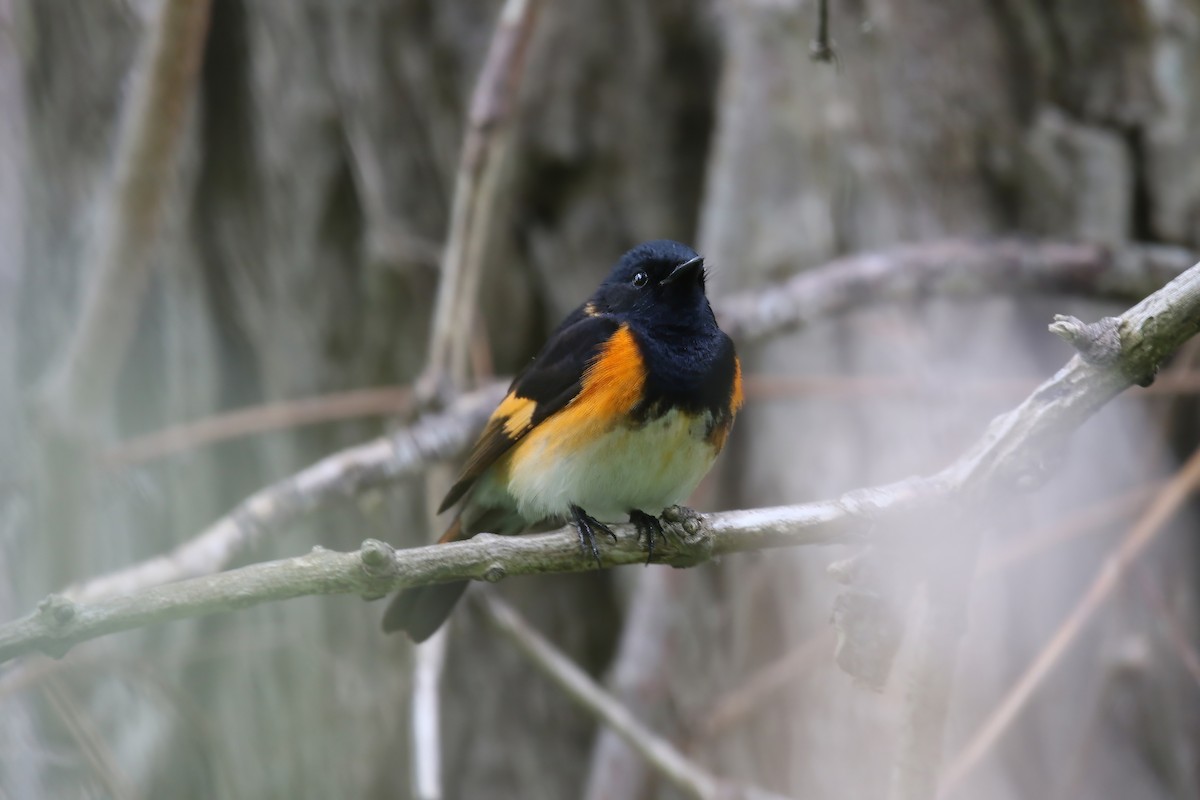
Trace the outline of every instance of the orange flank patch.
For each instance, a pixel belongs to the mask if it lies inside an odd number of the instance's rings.
[[[548,468],[555,458],[587,446],[600,436],[622,422],[641,400],[646,377],[645,364],[632,333],[626,325],[622,325],[613,335],[597,357],[585,371],[580,392],[565,408],[541,422],[514,446],[509,459],[509,470],[519,470],[521,462],[529,458],[540,459],[545,457]]]
[[[707,438],[708,443],[714,448],[714,453],[718,453],[722,450],[733,423],[732,417],[726,417],[715,425],[714,425]]]
[[[570,405],[580,405],[589,415],[602,422],[615,421],[631,411],[640,402],[646,377],[645,365],[639,349],[628,326],[622,324],[584,373],[581,392]]]
[[[740,364],[740,359],[735,357],[735,371],[732,395],[730,405],[731,416],[737,413],[743,405],[743,389],[742,376]]]
[[[735,356],[735,371],[729,407],[729,413],[718,420],[709,434],[707,440],[713,447],[717,454],[722,450],[728,435],[732,427],[734,418],[743,404],[744,398],[740,361]]]

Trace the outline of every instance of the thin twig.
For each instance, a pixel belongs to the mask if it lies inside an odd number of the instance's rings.
[[[131,466],[173,454],[242,437],[303,426],[373,416],[401,416],[409,406],[412,393],[408,387],[399,386],[362,389],[244,408],[207,417],[124,440],[103,453],[103,461],[112,466]]]
[[[505,0],[482,69],[473,91],[466,133],[455,182],[451,219],[444,250],[427,362],[416,387],[422,402],[442,401],[466,388],[471,355],[479,355],[476,320],[478,316],[477,304],[486,242],[495,203],[500,172],[508,149],[510,120],[540,0]],[[441,676],[446,660],[446,637],[440,634],[418,648],[416,669],[419,679],[413,682],[413,782],[417,800],[441,800],[440,692]],[[438,482],[433,473],[427,476],[427,485]]]
[[[944,399],[945,392],[927,379],[898,375],[867,374],[849,375],[786,375],[743,373],[746,402],[792,400],[803,397],[845,397],[867,401],[891,401],[898,397],[911,396],[914,400]],[[979,379],[965,378],[954,386],[954,397],[1018,397],[1029,394],[1041,381],[1040,377],[1015,377]],[[1165,373],[1137,396],[1146,398],[1184,396],[1200,393],[1200,371]]]
[[[440,800],[444,796],[441,775],[441,740],[440,689],[447,652],[447,629],[444,627],[415,649],[415,662],[413,672],[411,721],[413,742],[412,787],[415,800]]]
[[[815,61],[826,63],[836,63],[837,57],[836,50],[830,35],[830,12],[829,5],[832,0],[818,0],[817,5],[818,22],[816,35],[810,45],[810,57]]]
[[[118,800],[126,800],[137,796],[130,784],[117,768],[117,761],[107,743],[94,724],[71,698],[61,680],[56,676],[50,676],[43,685],[43,694],[86,760],[90,764],[98,782],[103,786],[107,795]]]
[[[820,655],[832,651],[834,640],[831,631],[823,630],[809,637],[798,645],[741,681],[738,686],[717,700],[710,711],[698,724],[698,735],[707,738],[718,736],[754,713],[774,697],[776,693],[795,684],[798,673],[811,666]]]
[[[426,371],[418,383],[418,394],[425,400],[446,396],[451,386],[465,384],[486,240],[494,207],[494,195],[510,138],[510,122],[525,59],[541,0],[508,0],[503,7],[472,97],[466,134],[456,176],[451,217],[443,256]]]
[[[493,597],[483,597],[480,592],[475,598],[490,623],[510,640],[529,660],[579,704],[613,730],[669,782],[687,796],[699,800],[716,800],[730,790],[746,800],[767,800],[778,796],[753,787],[724,787],[720,781],[683,756],[675,747],[645,726],[623,705],[610,695],[570,659],[558,651],[503,602]]]
[[[49,424],[58,430],[88,429],[110,406],[114,384],[138,319],[142,297],[149,280],[150,255],[166,198],[201,60],[209,21],[210,0],[165,0],[139,52],[118,139],[113,176],[104,196],[94,203],[99,212],[91,243],[82,250],[89,258],[80,271],[87,281],[81,316],[42,398]]]
[[[1196,254],[1180,248],[1135,245],[1116,249],[1093,245],[1006,239],[1002,240],[949,240],[926,242],[847,256],[798,273],[786,281],[766,288],[724,298],[716,308],[722,326],[736,342],[748,342],[866,306],[899,301],[915,301],[933,297],[985,297],[1034,293],[1041,295],[1056,293],[1123,300],[1147,296],[1197,262]]]
[[[982,559],[978,573],[980,577],[1003,571],[1021,563],[1051,547],[1065,543],[1085,534],[1120,521],[1160,492],[1166,481],[1160,481],[1136,488],[1099,503],[1086,507],[1052,523],[1035,529],[1026,535],[1006,541],[994,551]]]
[[[1163,618],[1168,635],[1185,668],[1200,689],[1200,653],[1191,641],[1192,633],[1179,617],[1159,583],[1158,576],[1149,574],[1149,570],[1143,566],[1140,584],[1145,594],[1149,596],[1152,604]]]
[[[126,439],[104,451],[103,460],[113,467],[129,467],[206,446],[255,435],[311,425],[374,417],[400,417],[411,407],[412,391],[407,385],[359,389],[236,409]],[[851,397],[869,401],[890,400],[894,395],[928,397],[932,390],[928,380],[892,375],[812,375],[802,376],[746,373],[743,377],[747,403],[817,396]],[[1041,380],[1033,376],[963,381],[954,388],[957,395],[1005,396],[1029,394]],[[1200,394],[1200,371],[1165,373],[1138,395],[1147,398]],[[500,378],[497,383],[507,386],[511,378]]]
[[[1200,487],[1200,449],[1198,449],[1162,490],[1119,547],[1106,561],[1088,589],[1045,646],[952,762],[946,776],[945,791],[949,791],[969,774],[1005,733],[1045,678],[1058,663],[1095,612],[1121,580],[1128,568],[1178,511],[1191,493]]]
[[[622,625],[620,641],[606,683],[615,701],[627,707],[638,708],[646,725],[657,727],[667,705],[663,689],[671,685],[669,662],[674,643],[673,622],[681,617],[681,593],[688,577],[676,570],[652,568],[641,571],[627,605],[626,619]],[[581,800],[608,800],[612,798],[633,798],[645,795],[648,772],[643,759],[610,727],[599,732],[594,743]]]
[[[333,454],[297,473],[254,493],[231,512],[171,552],[66,589],[64,595],[79,600],[123,594],[170,581],[211,573],[224,567],[269,532],[285,528],[299,518],[331,503],[351,499],[366,492],[424,472],[433,461],[452,457],[466,447],[502,395],[504,387],[492,386],[463,397],[442,413],[423,416],[412,425],[375,440]]]

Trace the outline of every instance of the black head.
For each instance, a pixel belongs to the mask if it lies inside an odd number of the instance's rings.
[[[671,240],[655,240],[641,244],[624,254],[588,303],[594,312],[611,314],[621,319],[657,326],[666,325],[682,327],[713,322],[713,315],[705,294],[704,259],[686,245]]]

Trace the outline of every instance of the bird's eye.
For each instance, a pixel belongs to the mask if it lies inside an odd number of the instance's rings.
[[[649,277],[647,273],[643,271],[640,271],[633,276],[632,282],[635,287],[643,287],[648,283]]]

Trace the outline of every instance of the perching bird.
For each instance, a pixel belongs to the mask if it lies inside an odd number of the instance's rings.
[[[458,514],[438,542],[444,543],[468,538],[479,532],[511,534],[570,518],[577,527],[582,547],[600,561],[595,539],[598,532],[617,538],[603,522],[627,518],[646,539],[652,557],[654,538],[663,534],[657,514],[688,497],[720,453],[742,401],[740,366],[731,339],[720,329],[706,296],[704,260],[684,244],[662,239],[641,244],[625,254],[595,293],[560,324],[534,359],[515,379],[476,443],[458,479],[443,501],[439,513],[462,501]],[[402,591],[393,599],[383,618],[384,631],[404,630],[415,642],[425,640],[443,623],[467,585],[466,581],[422,586]]]

